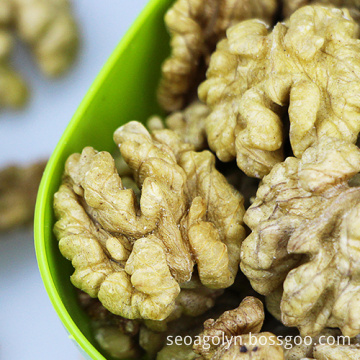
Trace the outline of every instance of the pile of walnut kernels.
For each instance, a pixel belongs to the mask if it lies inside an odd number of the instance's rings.
[[[116,130],[113,137],[121,153],[116,156],[87,147],[81,154],[71,154],[66,163],[62,184],[55,196],[54,205],[57,221],[54,229],[62,254],[71,261],[75,269],[70,281],[79,289],[79,301],[92,320],[95,337],[108,354],[121,359],[139,358],[145,354],[150,359],[258,359],[360,359],[360,349],[357,345],[360,332],[360,192],[358,176],[360,169],[360,149],[355,145],[360,131],[360,56],[359,1],[333,0],[308,5],[312,1],[240,0],[177,0],[166,14],[165,21],[171,36],[171,55],[163,64],[158,96],[159,102],[169,114],[165,121],[156,116],[149,118],[147,127],[134,120]],[[308,339],[306,343],[284,346],[275,335],[295,335]],[[194,339],[191,344],[168,342],[177,335]],[[350,337],[349,343],[326,343],[325,338],[340,339],[342,335]]]

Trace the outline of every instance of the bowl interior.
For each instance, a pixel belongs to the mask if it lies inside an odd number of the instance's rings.
[[[52,231],[55,220],[52,206],[54,194],[59,187],[65,161],[70,154],[81,151],[86,146],[91,146],[100,151],[113,151],[115,147],[112,137],[114,130],[130,120],[144,121],[154,113],[161,114],[156,101],[156,90],[160,74],[161,63],[169,52],[169,37],[165,29],[163,20],[164,14],[174,0],[151,0],[119,44],[92,85],[60,140],[48,163],[39,189],[36,207],[34,228],[36,253],[39,267],[44,284],[54,307],[70,335],[88,359],[111,359],[108,355],[99,348],[92,335],[89,320],[78,304],[75,290],[70,281],[73,268],[70,262],[63,258],[59,251],[57,241]]]

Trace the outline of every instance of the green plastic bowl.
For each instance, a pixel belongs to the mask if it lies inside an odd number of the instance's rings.
[[[68,332],[70,338],[74,340],[85,358],[98,360],[111,359],[97,344],[92,334],[89,319],[78,304],[75,290],[70,281],[70,276],[74,270],[70,262],[63,258],[58,249],[58,243],[52,231],[55,220],[53,210],[53,197],[60,184],[65,162],[68,156],[75,152],[81,152],[85,146],[91,146],[100,151],[112,151],[116,148],[112,138],[114,130],[130,120],[144,121],[153,113],[161,113],[156,101],[156,89],[160,75],[161,64],[169,52],[169,37],[165,29],[163,16],[174,0],[151,0],[129,30],[117,47],[90,88],[60,140],[46,167],[38,193],[34,225],[36,254],[41,276],[50,299],[61,320]]]

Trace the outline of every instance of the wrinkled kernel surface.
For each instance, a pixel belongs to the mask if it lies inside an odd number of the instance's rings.
[[[195,152],[191,145],[183,143],[175,133],[169,130],[154,131],[152,136],[140,123],[130,122],[117,130],[114,135],[115,142],[119,145],[122,157],[132,171],[132,176],[141,192],[139,202],[131,188],[125,188],[115,166],[113,157],[108,152],[98,152],[91,148],[85,148],[81,154],[74,154],[67,160],[63,182],[55,197],[54,207],[58,220],[54,230],[59,240],[59,246],[63,255],[72,261],[75,271],[71,278],[74,285],[100,300],[105,307],[114,313],[130,319],[139,318],[155,320],[164,320],[174,311],[181,284],[191,279],[194,265],[197,264],[200,282],[208,288],[221,289],[228,287],[234,282],[240,258],[240,244],[246,233],[241,223],[244,210],[242,197],[215,168],[215,158],[209,151]]]
[[[359,0],[282,0],[283,4],[283,14],[285,18],[289,17],[294,11],[303,6],[309,5],[313,3],[322,4],[326,6],[332,5],[338,8],[347,8],[352,16],[356,21],[360,21],[360,4]]]
[[[319,144],[308,149],[303,155],[302,160],[290,157],[284,162],[275,166],[259,188],[255,202],[247,211],[244,220],[253,232],[243,242],[241,254],[242,259],[241,268],[250,280],[255,290],[263,294],[271,297],[278,292],[279,287],[283,286],[283,293],[280,297],[281,319],[286,326],[297,326],[303,335],[315,336],[326,327],[339,327],[344,335],[354,336],[360,333],[360,322],[357,314],[359,294],[359,231],[360,187],[349,187],[348,180],[360,171],[360,151],[355,145],[333,138],[324,138]]]
[[[283,142],[289,137],[294,155],[300,157],[305,150],[324,136],[331,136],[351,142],[355,142],[360,129],[359,97],[357,96],[360,86],[358,75],[360,62],[360,42],[357,38],[359,33],[359,27],[351,18],[348,11],[318,6],[306,6],[296,11],[287,22],[277,24],[270,34],[265,23],[255,19],[242,22],[228,29],[227,38],[218,44],[216,52],[212,55],[206,81],[199,88],[199,96],[212,110],[206,121],[207,138],[210,148],[215,151],[221,161],[230,161],[236,157],[238,165],[247,175],[260,178],[267,174],[275,164],[283,160]],[[290,126],[289,134],[285,133],[283,121],[285,111],[288,111]]]
[[[265,317],[263,306],[259,299],[252,297],[246,297],[236,309],[224,312],[217,320],[211,319],[207,320],[204,324],[204,330],[200,335],[201,341],[193,346],[194,352],[200,355],[199,359],[208,360],[254,359],[259,360],[266,359],[285,360],[282,347],[276,342],[269,346],[271,337],[276,338],[272,333],[260,333],[261,328]],[[260,337],[267,338],[267,345],[260,345],[259,341]],[[249,336],[250,332],[252,337],[251,342]],[[224,342],[222,339],[228,339]]]
[[[158,92],[158,100],[162,107],[168,111],[181,110],[190,102],[196,93],[196,87],[203,77],[211,54],[215,48],[217,42],[225,36],[226,29],[240,21],[254,17],[263,19],[270,24],[277,8],[276,0],[177,0],[167,13],[165,17],[165,23],[171,36],[171,55],[164,63],[162,67],[162,76]]]

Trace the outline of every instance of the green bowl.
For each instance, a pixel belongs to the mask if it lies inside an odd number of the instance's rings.
[[[78,304],[75,290],[70,281],[73,268],[70,262],[63,258],[58,249],[58,243],[52,231],[55,220],[53,210],[53,196],[59,187],[66,159],[71,153],[80,152],[86,146],[92,146],[100,151],[111,151],[115,149],[112,137],[114,130],[130,120],[144,121],[153,113],[161,113],[156,101],[156,89],[160,75],[161,63],[169,52],[169,37],[165,29],[163,16],[174,0],[151,0],[119,44],[92,85],[61,138],[46,167],[39,190],[36,207],[34,228],[35,234],[35,245],[38,264],[45,287],[52,303],[66,329],[86,359],[112,359],[100,349],[92,334],[89,319]]]

